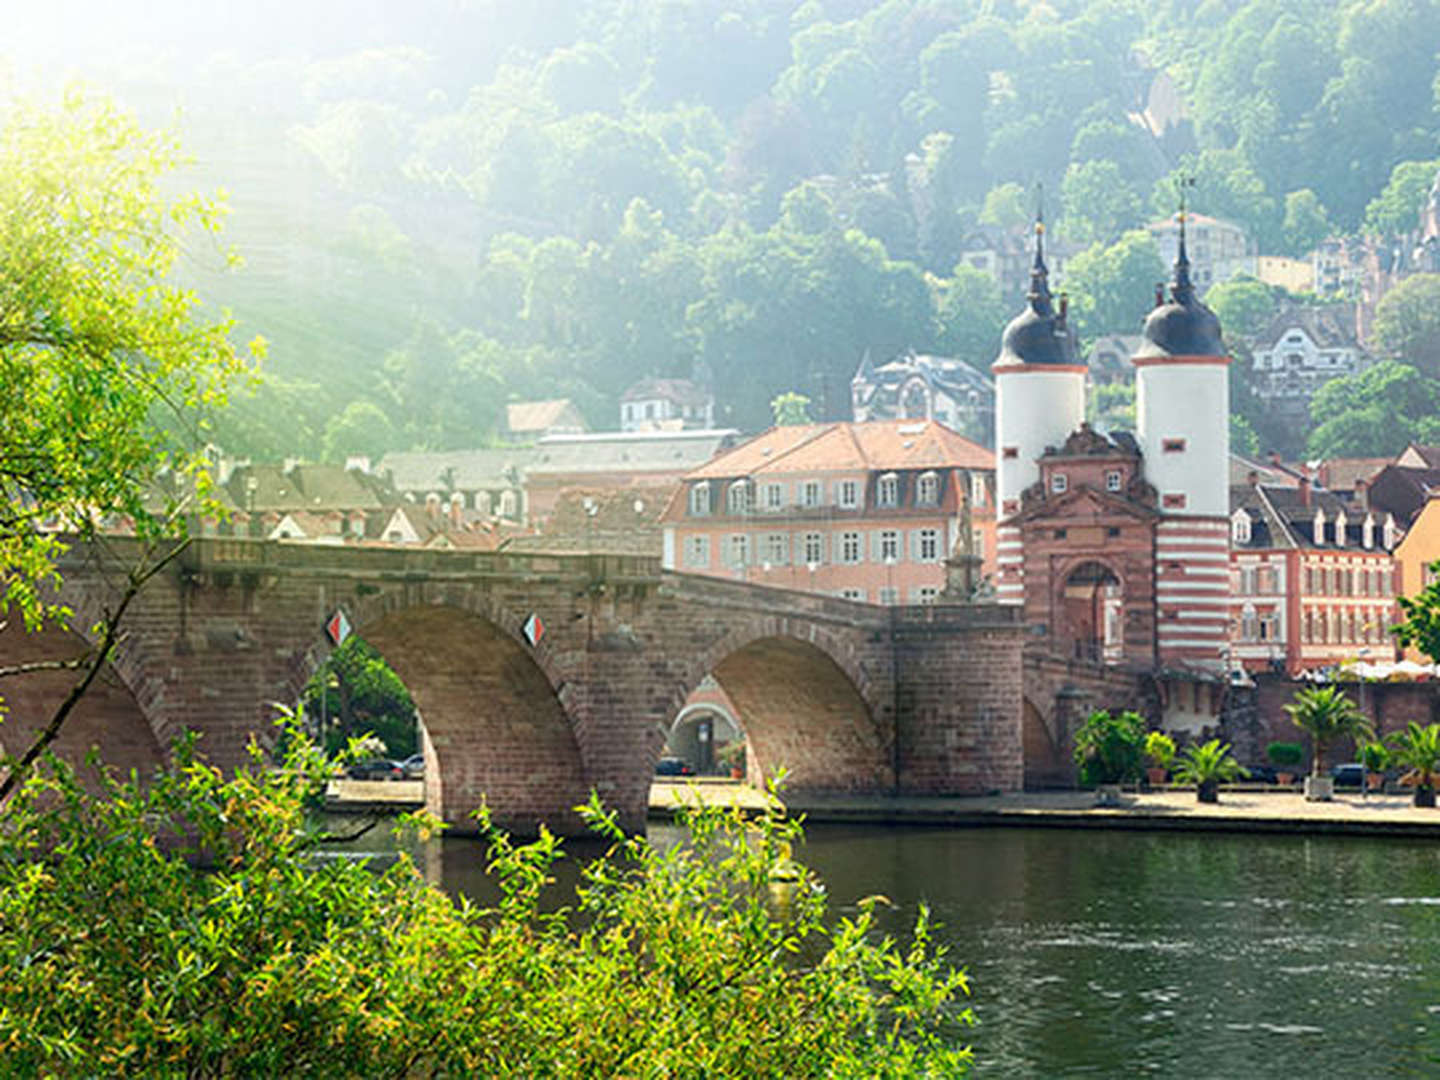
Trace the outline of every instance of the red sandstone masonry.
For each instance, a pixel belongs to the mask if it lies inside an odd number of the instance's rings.
[[[1023,773],[1021,725],[1021,634],[1018,610],[985,605],[883,609],[814,595],[661,571],[657,559],[333,548],[239,540],[203,540],[141,594],[115,667],[159,747],[185,729],[202,732],[202,752],[227,769],[241,762],[248,739],[273,737],[273,702],[291,702],[329,648],[321,626],[337,607],[380,648],[412,690],[426,725],[427,798],[433,810],[460,826],[483,797],[502,823],[531,829],[542,819],[567,832],[577,825],[571,808],[596,788],[629,828],[642,826],[653,767],[668,725],[689,693],[712,671],[737,703],[761,769],[788,768],[796,793],[901,791],[956,794],[1019,789]],[[106,595],[95,568],[78,559],[66,568],[68,591],[96,610]],[[546,637],[533,649],[521,636],[521,623],[533,612],[546,623]]]

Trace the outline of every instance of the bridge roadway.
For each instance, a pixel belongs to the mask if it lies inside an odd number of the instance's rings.
[[[976,794],[1018,790],[1022,783],[1022,630],[1017,610],[984,604],[886,608],[741,582],[664,571],[655,559],[600,555],[540,555],[325,546],[227,538],[194,540],[136,599],[106,679],[75,716],[59,748],[76,758],[93,745],[117,768],[154,768],[183,731],[199,732],[202,752],[222,768],[239,764],[251,739],[271,741],[276,702],[293,702],[331,647],[323,626],[337,612],[382,653],[407,685],[423,717],[427,806],[462,829],[483,797],[499,821],[526,832],[543,820],[562,833],[579,827],[572,808],[594,788],[631,828],[643,827],[651,777],[668,725],[701,679],[712,674],[736,705],[757,766],[764,775],[784,766],[794,793]],[[115,594],[114,581],[139,549],[122,542],[72,551],[63,564],[63,599],[76,611],[75,626],[88,626]],[[18,749],[65,690],[68,674],[21,679],[4,688],[12,710],[0,748]],[[28,636],[12,630],[0,635],[0,660],[73,655],[78,644],[55,632]],[[524,629],[533,616],[544,629],[532,643]]]

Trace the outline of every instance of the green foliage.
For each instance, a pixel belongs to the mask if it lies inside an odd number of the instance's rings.
[[[1413,596],[1396,598],[1404,618],[1393,630],[1399,644],[1417,648],[1434,662],[1440,659],[1440,562],[1429,564],[1430,583]]]
[[[15,608],[30,626],[61,611],[42,599],[41,584],[52,579],[59,543],[36,526],[61,522],[84,535],[123,514],[143,537],[174,531],[176,514],[196,511],[209,486],[198,451],[206,411],[224,404],[226,384],[245,373],[248,364],[228,342],[229,322],[208,317],[193,294],[175,283],[172,274],[186,242],[197,244],[217,233],[221,215],[215,202],[196,196],[173,197],[167,193],[179,156],[171,137],[147,133],[111,105],[72,92],[54,109],[13,102],[0,124],[0,374],[0,615]],[[166,505],[156,508],[151,480],[158,464],[188,478]]]
[[[1371,740],[1360,744],[1357,749],[1358,760],[1362,763],[1367,771],[1373,773],[1383,773],[1390,763],[1392,755],[1390,750],[1383,742]]]
[[[955,267],[951,277],[941,285],[942,293],[938,306],[937,319],[938,323],[937,346],[945,355],[959,357],[984,370],[998,352],[1000,332],[1013,313],[1008,310],[1000,295],[999,287],[991,276],[978,268],[961,263]]]
[[[1104,710],[1095,710],[1075,733],[1073,757],[1078,767],[1081,784],[1088,786],[1136,781],[1141,777],[1146,746],[1145,719],[1133,711],[1124,711],[1115,716]]]
[[[1440,167],[1440,160],[1402,161],[1392,168],[1389,181],[1381,192],[1366,205],[1364,220],[1365,228],[1380,237],[1392,237],[1407,234],[1417,227],[1426,196]]]
[[[1376,307],[1373,331],[1376,346],[1391,357],[1413,365],[1433,377],[1440,375],[1440,274],[1413,274],[1388,291]]]
[[[352,738],[369,733],[380,739],[390,757],[405,758],[417,751],[417,718],[415,705],[402,681],[380,654],[357,634],[352,634],[319,666],[306,685],[302,700],[306,715],[320,726],[322,745],[331,755],[348,744]]]
[[[684,810],[688,841],[663,851],[621,833],[595,800],[581,810],[609,849],[585,865],[573,907],[556,907],[547,890],[561,844],[549,833],[520,846],[480,818],[500,899],[489,908],[452,900],[426,883],[407,855],[384,872],[343,858],[312,858],[320,834],[302,810],[305,796],[324,783],[327,762],[292,730],[281,767],[267,767],[258,752],[228,780],[180,746],[172,768],[145,784],[108,779],[94,798],[59,763],[32,778],[0,820],[0,1037],[13,1075],[555,1076],[865,1077],[958,1076],[967,1071],[965,977],[948,966],[923,908],[906,945],[878,935],[873,897],[845,916],[828,913],[825,890],[790,857],[801,831],[777,806],[752,822],[733,811]],[[421,815],[410,821],[423,835],[434,826]]]
[[[1204,743],[1187,746],[1179,755],[1174,770],[1174,779],[1181,784],[1194,784],[1201,789],[1221,783],[1227,783],[1248,776],[1248,772],[1233,758],[1230,745],[1215,738]]]
[[[1312,190],[1304,188],[1285,195],[1282,228],[1282,252],[1293,257],[1303,257],[1312,250],[1331,233],[1332,229],[1326,210]]]
[[[1158,768],[1169,770],[1175,758],[1176,752],[1176,746],[1173,738],[1161,731],[1151,731],[1146,737],[1144,747],[1145,754]]]
[[[1108,333],[1135,334],[1153,305],[1154,285],[1166,277],[1166,271],[1153,238],[1145,230],[1132,230],[1108,247],[1095,245],[1074,257],[1066,268],[1065,287],[1070,296],[1072,320],[1083,337],[1092,338]]]
[[[1071,165],[1066,171],[1061,190],[1061,200],[1063,209],[1062,230],[1066,236],[1080,243],[1109,243],[1139,218],[1141,199],[1115,161],[1093,160]]]
[[[1345,737],[1363,739],[1368,737],[1369,730],[1368,721],[1351,700],[1335,685],[1297,691],[1292,702],[1282,706],[1295,725],[1309,734],[1312,742],[1312,776],[1320,776],[1325,750],[1332,742]]]
[[[1397,453],[1410,441],[1431,442],[1433,435],[1440,435],[1435,416],[1440,410],[1440,386],[1411,365],[1387,359],[1357,374],[1329,381],[1318,390],[1311,402],[1311,416],[1315,425],[1308,442],[1310,453],[1321,457],[1344,456],[1385,456]]]
[[[770,402],[775,426],[790,426],[806,424],[812,422],[809,414],[810,398],[792,391],[777,396]]]
[[[1087,405],[1087,417],[1092,425],[1101,431],[1122,430],[1134,431],[1136,418],[1135,405],[1135,390],[1134,385],[1116,382],[1092,386]]]
[[[1270,762],[1277,767],[1293,767],[1301,763],[1304,755],[1303,748],[1299,743],[1279,741],[1273,741],[1266,746],[1266,755]]]
[[[1413,721],[1403,730],[1392,733],[1389,737],[1390,758],[1397,766],[1407,771],[1400,777],[1400,783],[1419,788],[1434,790],[1440,781],[1440,725],[1432,724],[1423,726]]]
[[[1275,291],[1272,287],[1248,275],[1240,275],[1229,280],[1212,285],[1205,293],[1204,300],[1220,320],[1226,336],[1230,338],[1248,338],[1260,333],[1270,322],[1277,310]]]

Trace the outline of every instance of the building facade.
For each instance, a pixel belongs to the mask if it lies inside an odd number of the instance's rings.
[[[626,432],[714,428],[714,394],[705,386],[692,380],[678,379],[646,378],[629,387],[621,396],[620,430]]]
[[[885,362],[877,364],[868,350],[851,382],[852,417],[858,423],[880,420],[934,420],[982,445],[993,445],[995,396],[994,381],[961,359],[918,354],[909,349]]]
[[[991,452],[934,421],[904,420],[775,427],[687,475],[664,515],[664,566],[672,569],[827,594],[875,604],[914,604],[936,599],[947,584],[946,561],[956,550],[978,554],[984,568],[993,567],[994,465]]]
[[[1192,212],[1185,212],[1183,227],[1180,214],[1147,225],[1146,229],[1155,240],[1163,261],[1171,265],[1179,259],[1182,231],[1185,238],[1186,254],[1194,287],[1202,294],[1213,284],[1227,281],[1240,274],[1257,275],[1257,251],[1243,228],[1234,223]]]

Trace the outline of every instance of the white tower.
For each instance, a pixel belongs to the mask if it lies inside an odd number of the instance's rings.
[[[1008,521],[1021,509],[1023,491],[1039,479],[1038,459],[1048,447],[1060,445],[1085,419],[1085,366],[1078,358],[1075,338],[1067,323],[1065,309],[1054,310],[1043,253],[1043,221],[1036,217],[1034,260],[1027,306],[1004,330],[1000,354],[991,369],[996,377],[996,433],[999,522],[997,530],[997,600],[1002,603],[1023,604],[1023,557],[1019,529]]]
[[[1195,296],[1185,245],[1185,216],[1182,208],[1180,239],[1169,303],[1157,295],[1157,305],[1145,321],[1144,342],[1135,355],[1137,437],[1143,456],[1145,475],[1157,492],[1161,515],[1156,534],[1157,656],[1162,665],[1175,663],[1221,668],[1228,627],[1229,406],[1228,361],[1218,318]]]

